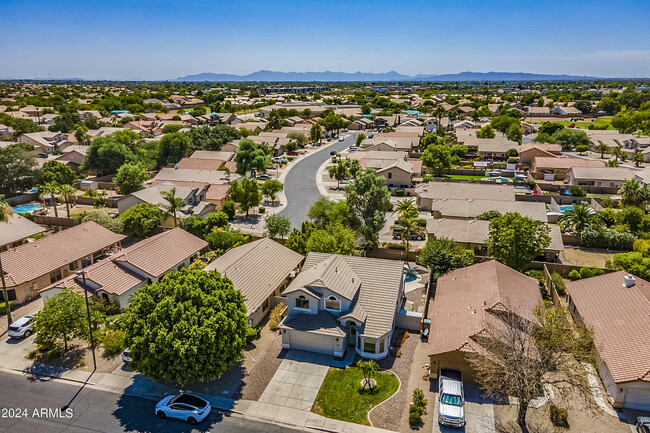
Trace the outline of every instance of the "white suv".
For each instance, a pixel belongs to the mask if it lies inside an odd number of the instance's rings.
[[[16,338],[29,337],[32,333],[32,328],[35,322],[33,316],[28,315],[19,319],[14,322],[9,326],[8,335],[11,337]]]

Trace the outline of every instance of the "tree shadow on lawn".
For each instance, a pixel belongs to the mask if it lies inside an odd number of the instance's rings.
[[[29,381],[48,381],[54,378],[60,378],[65,371],[74,369],[85,356],[86,352],[86,348],[81,346],[72,347],[66,352],[62,352],[61,355],[50,359],[52,351],[37,354],[32,360],[32,364],[23,370],[28,374]]]

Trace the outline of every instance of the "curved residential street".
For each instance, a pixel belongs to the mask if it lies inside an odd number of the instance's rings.
[[[284,184],[284,190],[287,200],[287,206],[280,214],[288,218],[294,228],[300,228],[303,221],[307,220],[307,214],[311,206],[320,196],[316,181],[317,172],[319,167],[327,160],[331,158],[330,151],[335,150],[339,152],[354,144],[356,135],[352,132],[344,141],[331,144],[297,162],[296,164],[287,175]]]

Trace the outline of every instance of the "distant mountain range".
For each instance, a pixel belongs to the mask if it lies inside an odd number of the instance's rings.
[[[423,74],[412,76],[406,75],[393,71],[382,73],[357,72],[353,73],[327,71],[321,72],[282,72],[261,70],[246,75],[203,73],[176,78],[171,81],[214,82],[254,82],[258,81],[269,82],[344,82],[348,81],[377,82],[398,82],[411,81],[415,82],[436,81],[450,82],[455,81],[552,81],[579,80],[591,80],[598,79],[600,77],[567,75],[539,74],[518,72],[464,72],[453,74],[443,74],[439,75]]]

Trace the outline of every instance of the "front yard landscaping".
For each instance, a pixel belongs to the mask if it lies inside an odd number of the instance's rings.
[[[389,372],[380,372],[372,376],[378,384],[371,390],[362,390],[361,381],[365,378],[362,370],[357,367],[348,367],[344,369],[331,368],[327,374],[316,398],[312,411],[323,416],[349,422],[370,425],[367,415],[369,410],[392,396],[399,389],[399,380],[395,375]]]

